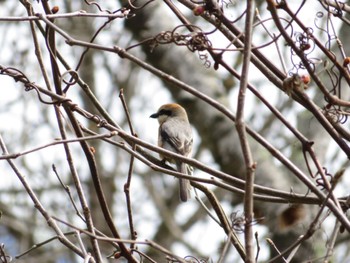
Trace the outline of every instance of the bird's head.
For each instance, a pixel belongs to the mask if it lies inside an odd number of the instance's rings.
[[[153,118],[157,118],[160,124],[161,124],[167,120],[169,118],[180,118],[186,120],[188,120],[187,114],[184,108],[178,104],[174,103],[170,103],[172,104],[165,104],[160,107],[157,112],[151,115],[150,117]]]

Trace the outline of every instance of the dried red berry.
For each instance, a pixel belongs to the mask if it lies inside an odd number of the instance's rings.
[[[309,84],[310,82],[310,76],[308,75],[302,75],[301,78],[304,84]]]
[[[95,148],[91,146],[90,148],[90,152],[93,154],[97,153],[96,152]]]
[[[54,6],[51,10],[52,13],[55,14],[59,11],[59,7],[58,6]]]
[[[306,44],[302,44],[300,47],[301,50],[304,51],[310,49],[311,45],[308,43],[304,43]]]
[[[204,6],[200,5],[198,5],[193,9],[193,13],[195,16],[199,16],[202,15],[205,11],[205,10]]]
[[[350,62],[350,57],[346,57],[343,62],[343,66],[346,67]]]

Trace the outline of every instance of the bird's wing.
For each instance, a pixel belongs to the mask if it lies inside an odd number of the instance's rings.
[[[174,149],[177,152],[185,156],[188,156],[192,149],[192,137],[190,134],[191,131],[186,130],[186,127],[180,123],[174,123],[170,124],[164,123],[160,129],[160,135],[164,141],[168,142]],[[177,125],[177,129],[172,128],[175,127],[172,125]]]

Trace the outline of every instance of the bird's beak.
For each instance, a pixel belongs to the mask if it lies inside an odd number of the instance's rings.
[[[159,114],[157,113],[153,113],[155,114],[150,115],[150,118],[158,118]]]

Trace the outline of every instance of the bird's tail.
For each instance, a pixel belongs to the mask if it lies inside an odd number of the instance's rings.
[[[190,197],[190,188],[191,190],[190,182],[189,180],[181,178],[179,178],[180,199],[182,202],[186,202]],[[185,163],[177,163],[177,170],[182,173],[186,174],[190,174],[187,170],[187,164]]]

